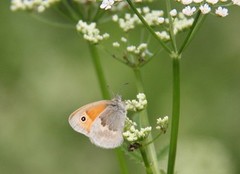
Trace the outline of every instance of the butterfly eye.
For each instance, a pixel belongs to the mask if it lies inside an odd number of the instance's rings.
[[[86,117],[84,116],[82,116],[81,119],[82,122],[85,122],[86,121]]]

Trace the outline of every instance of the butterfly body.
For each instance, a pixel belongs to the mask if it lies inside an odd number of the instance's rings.
[[[76,131],[85,135],[90,139],[92,143],[103,148],[115,148],[121,145],[123,141],[122,133],[124,128],[124,124],[126,116],[126,109],[125,104],[119,95],[111,100],[103,100],[91,103],[84,106],[78,109],[69,116],[69,122],[72,128]]]

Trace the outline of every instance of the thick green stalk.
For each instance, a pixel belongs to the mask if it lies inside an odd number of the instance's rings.
[[[179,124],[180,110],[180,57],[178,56],[174,57],[173,57],[172,61],[173,71],[173,87],[172,112],[171,131],[170,145],[169,150],[168,163],[167,174],[174,174],[174,170],[177,147],[178,131]]]
[[[160,174],[160,171],[158,166],[158,162],[156,154],[156,151],[153,143],[152,143],[147,146],[143,147],[140,149],[144,162],[146,169],[146,173],[149,174]],[[138,93],[144,93],[144,90],[142,78],[140,70],[137,67],[134,71],[136,82]],[[149,126],[148,114],[146,109],[139,113],[140,119],[140,126],[143,127]],[[148,142],[152,140],[152,135],[150,134],[146,140],[146,142]]]
[[[93,62],[97,77],[100,86],[101,92],[101,93],[104,99],[110,99],[110,93],[109,93],[105,77],[103,71],[102,65],[101,64],[99,55],[97,49],[96,45],[89,43],[89,48],[90,52]],[[121,173],[122,174],[129,174],[126,162],[124,155],[124,153],[119,149],[121,148],[117,148],[115,151],[119,162]]]

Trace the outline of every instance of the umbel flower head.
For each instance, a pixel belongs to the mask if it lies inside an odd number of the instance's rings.
[[[144,93],[140,93],[137,95],[137,99],[139,100],[133,99],[135,100],[127,100],[125,101],[127,110],[132,111],[140,111],[144,109],[145,109],[145,108],[147,104],[147,102],[146,97]]]
[[[138,142],[142,141],[147,138],[150,133],[152,129],[150,126],[148,127],[137,129],[137,124],[128,118],[126,118],[125,127],[125,132],[124,130],[123,135],[124,139],[131,143]]]
[[[11,5],[10,7],[12,11],[21,10],[34,10],[38,12],[42,12],[46,10],[45,9],[49,8],[52,5],[60,1],[61,0],[11,0]]]
[[[108,33],[100,34],[100,30],[97,28],[96,27],[96,23],[92,22],[93,23],[88,24],[85,22],[81,20],[80,19],[77,25],[76,24],[77,31],[78,31],[83,34],[83,38],[88,41],[95,44],[98,43],[98,42],[103,40],[109,38],[109,34]]]

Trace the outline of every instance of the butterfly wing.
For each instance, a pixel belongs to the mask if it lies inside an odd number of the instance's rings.
[[[68,119],[69,123],[74,130],[85,135],[89,137],[89,134],[92,124],[95,120],[107,106],[107,102],[109,101],[103,100],[101,101],[100,101],[88,104],[78,109],[71,114]]]
[[[115,148],[121,145],[123,141],[123,137],[122,135],[124,127],[124,124],[126,116],[126,111],[125,104],[120,100],[114,99],[108,103],[106,109],[101,113],[99,117],[96,118],[92,125],[91,129],[89,133],[89,137],[92,142],[92,143],[103,148]]]

